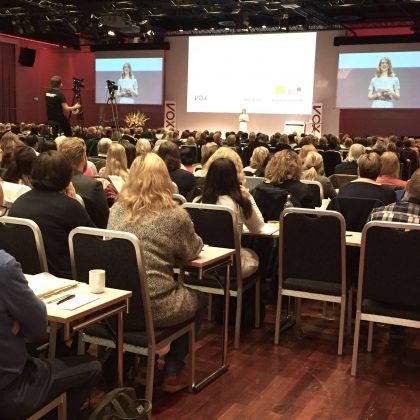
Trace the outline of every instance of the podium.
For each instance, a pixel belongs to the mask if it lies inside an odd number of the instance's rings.
[[[292,134],[295,132],[299,135],[305,132],[305,122],[301,121],[286,121],[284,124],[284,133],[287,134]]]

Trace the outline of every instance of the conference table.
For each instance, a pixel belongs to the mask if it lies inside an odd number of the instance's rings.
[[[88,284],[74,281],[75,286],[56,293],[52,293],[40,298],[46,303],[47,315],[50,326],[50,337],[48,353],[48,358],[55,358],[57,333],[60,324],[63,329],[63,338],[65,341],[71,339],[74,333],[112,316],[117,316],[117,360],[118,386],[123,386],[123,313],[128,312],[129,300],[132,296],[132,292],[118,289],[106,288],[103,293],[97,294],[91,293]],[[64,309],[62,304],[57,304],[57,299],[63,298],[70,294],[75,297],[66,302],[74,301],[77,307],[77,301],[95,299],[73,309]],[[53,283],[55,277],[48,273],[42,273],[48,275],[48,281]],[[81,340],[79,342],[79,353],[83,353]],[[35,276],[25,275],[31,285],[31,278]]]
[[[205,274],[223,268],[225,269],[224,294],[224,312],[222,332],[222,352],[221,363],[218,368],[192,387],[194,392],[198,392],[210,383],[227,371],[229,366],[227,360],[228,327],[230,278],[230,267],[233,263],[233,257],[236,251],[233,249],[214,247],[204,245],[203,249],[197,258],[184,264],[180,269],[180,275],[182,279],[186,271],[191,272],[196,272],[198,280],[202,280]]]

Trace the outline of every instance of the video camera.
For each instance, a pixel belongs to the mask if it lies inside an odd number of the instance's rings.
[[[80,89],[85,87],[84,83],[84,79],[82,77],[81,79],[73,77],[73,91],[79,91]]]
[[[117,85],[114,81],[108,80],[106,81],[108,90],[110,94],[114,91],[118,90],[118,86]]]

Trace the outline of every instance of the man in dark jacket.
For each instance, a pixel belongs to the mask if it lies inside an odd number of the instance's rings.
[[[73,173],[72,182],[77,194],[81,196],[84,202],[86,210],[90,216],[95,225],[100,228],[106,228],[109,214],[109,209],[104,191],[101,182],[94,178],[83,175],[87,165],[86,148],[85,142],[82,139],[74,137],[68,137],[61,142],[59,146],[59,151],[66,155],[70,161],[73,168]]]

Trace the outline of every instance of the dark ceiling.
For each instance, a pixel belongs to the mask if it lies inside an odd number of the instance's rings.
[[[125,1],[89,0],[72,0],[68,3],[46,0],[0,0],[0,32],[67,45],[77,48],[84,44],[97,44],[109,42],[148,42],[160,40],[166,35],[240,32],[293,31],[368,28],[408,26],[416,31],[420,28],[420,0],[246,0],[129,0]],[[114,38],[107,34],[111,28],[115,33]]]

